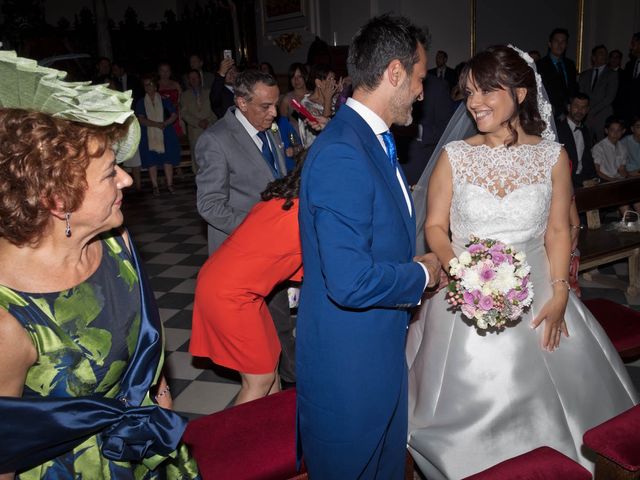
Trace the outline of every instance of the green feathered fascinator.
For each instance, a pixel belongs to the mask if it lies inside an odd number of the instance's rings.
[[[0,51],[0,108],[18,108],[37,111],[49,114],[57,118],[98,126],[107,126],[114,123],[123,124],[128,123],[129,127],[126,136],[113,147],[118,163],[127,160],[135,154],[140,140],[140,126],[131,108],[132,98],[132,91],[121,92],[110,89],[105,85],[92,85],[88,82],[65,82],[66,72],[40,66],[34,60],[18,57],[14,51]]]

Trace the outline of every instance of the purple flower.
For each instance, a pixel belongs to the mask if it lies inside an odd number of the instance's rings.
[[[515,289],[511,289],[507,294],[507,299],[511,302],[517,298],[517,293],[518,293]]]
[[[474,254],[482,252],[486,249],[485,248],[482,244],[473,243],[475,244],[470,245],[468,248],[469,253],[473,255]]]
[[[494,271],[490,265],[484,265],[481,269],[480,273],[480,277],[484,283],[492,280],[495,276],[495,272]]]
[[[480,300],[478,305],[481,310],[488,311],[493,307],[493,301],[492,297],[487,295],[488,296],[482,296]]]
[[[463,294],[463,298],[465,303],[469,305],[473,305],[475,300],[474,296],[469,292],[468,291],[464,291]]]
[[[528,296],[528,290],[527,288],[523,288],[520,292],[517,293],[516,298],[519,301],[525,301]]]
[[[499,242],[496,242],[489,250],[489,251],[491,254],[498,253],[505,253],[504,250],[505,245]]]
[[[500,252],[496,251],[491,253],[493,262],[497,265],[504,263],[507,259],[507,256]]]

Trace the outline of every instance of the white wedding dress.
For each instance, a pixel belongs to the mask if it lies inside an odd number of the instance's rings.
[[[409,369],[409,446],[417,464],[429,480],[462,478],[543,445],[551,446],[593,471],[593,464],[584,450],[582,439],[584,432],[636,404],[637,394],[617,353],[598,323],[578,298],[570,294],[565,316],[570,338],[562,337],[560,347],[554,352],[545,351],[540,347],[544,323],[534,331],[528,325],[553,293],[544,240],[552,193],[551,170],[558,158],[561,145],[544,139],[539,144],[492,148],[485,145],[472,146],[463,141],[450,142],[446,147],[452,169],[453,193],[450,215],[450,226],[455,254],[460,254],[471,235],[500,240],[527,254],[534,294],[533,305],[520,322],[497,333],[480,331],[449,310],[444,290],[425,303],[410,325],[407,343],[407,358]]]

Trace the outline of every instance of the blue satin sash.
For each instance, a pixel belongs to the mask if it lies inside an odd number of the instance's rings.
[[[0,397],[0,473],[26,470],[69,451],[93,435],[100,434],[103,455],[111,460],[139,462],[156,458],[144,464],[154,467],[175,450],[186,427],[186,420],[174,412],[162,408],[157,405],[141,406],[156,377],[156,373],[162,357],[161,323],[152,290],[141,267],[138,253],[130,241],[133,263],[138,275],[141,294],[141,324],[137,345],[122,379],[120,393],[116,399],[97,396],[66,398],[30,398]]]

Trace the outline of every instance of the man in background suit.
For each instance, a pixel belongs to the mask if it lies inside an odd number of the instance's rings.
[[[446,65],[448,59],[448,55],[445,51],[439,50],[436,55],[436,67],[428,70],[428,74],[442,79],[446,81],[449,87],[449,92],[457,84],[458,80],[455,70],[451,68]]]
[[[563,116],[565,114],[567,105],[570,97],[578,92],[576,77],[576,67],[574,62],[565,56],[569,34],[567,30],[563,28],[556,28],[550,34],[548,43],[549,49],[547,55],[536,64],[538,72],[541,76],[556,118]]]
[[[234,88],[236,107],[231,107],[221,119],[207,129],[197,141],[195,153],[198,170],[196,177],[198,211],[208,225],[208,236],[209,254],[213,253],[242,221],[250,210],[260,199],[260,194],[271,181],[287,174],[284,152],[281,139],[272,133],[271,127],[277,115],[279,92],[276,80],[270,75],[254,70],[247,70],[237,76]],[[279,337],[282,349],[279,371],[284,382],[295,383],[295,345],[293,335],[295,324],[289,313],[288,300],[286,288],[280,288],[275,291],[268,303]]]
[[[301,179],[299,214],[305,276],[300,297],[297,336],[297,384],[298,442],[311,478],[322,479],[377,479],[391,480],[403,478],[407,436],[407,368],[404,348],[411,307],[418,303],[426,286],[437,284],[440,267],[433,253],[420,258],[422,263],[415,261],[415,213],[408,187],[397,164],[396,148],[389,128],[391,124],[410,125],[412,103],[422,97],[422,82],[426,74],[425,35],[405,18],[384,15],[372,19],[356,34],[349,49],[349,63],[354,92],[315,141],[308,153]]]
[[[620,89],[620,109],[619,113],[626,122],[627,126],[631,124],[634,117],[640,116],[640,32],[636,32],[632,36],[630,44],[630,59],[625,66],[624,70],[620,78],[621,82]]]
[[[112,76],[115,81],[118,90],[123,91],[131,90],[134,103],[135,106],[136,101],[144,96],[145,92],[140,79],[135,75],[128,72],[127,69],[123,63],[118,61],[113,61],[111,68],[111,72]]]
[[[189,58],[189,62],[190,70],[196,70],[199,74],[202,88],[210,91],[214,80],[214,73],[203,70],[204,63],[202,57],[196,53],[192,53]],[[188,76],[189,72],[184,74],[182,83],[184,91],[190,88],[190,82]]]
[[[233,59],[229,58],[223,59],[217,72],[214,77],[210,92],[210,100],[212,109],[218,118],[222,118],[230,107],[234,106],[234,84],[238,73]]]
[[[592,68],[586,70],[581,73],[578,79],[579,91],[588,95],[590,99],[589,112],[586,122],[597,142],[605,136],[604,131],[604,127],[606,119],[613,114],[613,101],[615,100],[618,89],[618,74],[607,66],[608,54],[606,47],[603,45],[597,45],[592,50]]]
[[[558,121],[556,125],[560,144],[563,144],[571,161],[572,171],[572,182],[574,187],[582,187],[585,180],[590,180],[597,177],[597,176],[591,152],[592,144],[592,135],[588,128],[584,123],[585,118],[589,112],[589,106],[590,100],[587,94],[580,93],[571,98],[566,119]]]
[[[423,83],[423,100],[415,103],[413,109],[413,116],[418,128],[417,136],[409,142],[408,149],[407,161],[401,165],[409,185],[415,185],[418,181],[428,162],[454,111],[454,103],[451,99],[448,83],[444,79],[428,74]]]

